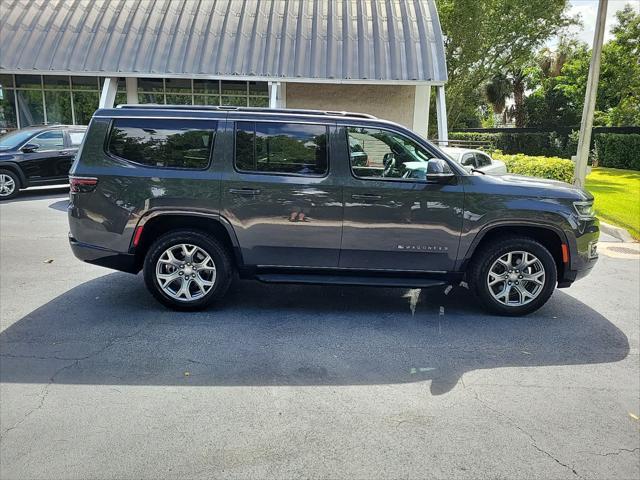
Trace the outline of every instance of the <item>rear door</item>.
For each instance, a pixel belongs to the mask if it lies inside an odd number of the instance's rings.
[[[264,120],[264,116],[229,122],[234,138],[234,158],[225,164],[222,180],[222,213],[233,226],[240,245],[244,263],[248,265],[299,267],[338,267],[342,222],[342,189],[331,170],[330,154],[335,133],[335,123],[307,123],[295,120],[277,121]]]
[[[345,176],[343,238],[339,266],[343,268],[435,272],[448,271],[454,268],[462,223],[463,189],[456,176],[443,183],[431,183],[425,179],[426,166],[433,155],[417,142],[401,132],[388,129],[350,126],[341,128],[341,135],[344,152],[356,142],[367,157],[367,166],[361,166],[352,155],[348,154],[351,172]]]
[[[37,149],[34,152],[24,153],[24,161],[22,165],[27,176],[30,182],[48,181],[57,179],[66,180],[71,163],[74,157],[74,153],[72,149],[67,147],[65,143],[65,137],[63,129],[56,129],[43,132],[32,138],[28,143],[37,145]]]

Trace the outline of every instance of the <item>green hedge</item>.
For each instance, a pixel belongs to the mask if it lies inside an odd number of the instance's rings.
[[[503,161],[506,165],[508,173],[551,179],[572,183],[574,178],[574,163],[570,160],[557,157],[532,156],[528,156],[521,154],[511,155],[499,153],[493,153],[493,158]]]
[[[598,166],[623,169],[640,170],[640,134],[599,133],[595,135],[595,156]]]
[[[483,149],[492,150],[498,149],[505,153],[514,154],[522,153],[526,155],[571,158],[575,154],[577,147],[578,132],[573,132],[567,136],[555,132],[509,133],[452,132],[448,135],[450,140],[461,140],[475,143]],[[471,143],[470,148],[475,147]]]

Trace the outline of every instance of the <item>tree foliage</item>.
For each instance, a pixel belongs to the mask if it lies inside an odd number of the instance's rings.
[[[495,75],[520,68],[547,39],[557,34],[572,22],[567,13],[568,0],[436,0],[444,35],[449,81],[447,87],[447,95],[449,123],[453,127],[459,124],[460,119],[473,115],[477,116],[477,104],[473,105],[468,99],[481,96],[477,90]]]

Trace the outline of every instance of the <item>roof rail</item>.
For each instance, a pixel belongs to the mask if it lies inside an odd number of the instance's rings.
[[[268,108],[260,107],[215,106],[195,105],[175,105],[153,104],[122,104],[115,107],[119,109],[152,109],[175,110],[199,110],[226,111],[275,113],[294,114],[320,115],[354,117],[359,118],[376,119],[378,118],[370,114],[341,111],[327,111],[307,109]]]

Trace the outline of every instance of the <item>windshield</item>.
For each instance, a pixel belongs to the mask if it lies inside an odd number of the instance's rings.
[[[33,131],[17,130],[0,137],[0,151],[4,150],[8,150],[15,149],[29,139],[33,135]]]

